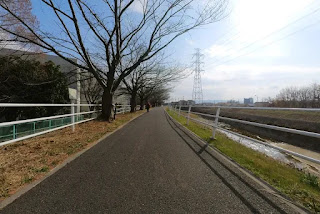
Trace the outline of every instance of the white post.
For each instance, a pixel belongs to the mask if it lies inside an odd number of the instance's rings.
[[[71,112],[72,116],[71,117],[71,122],[73,125],[72,126],[72,130],[74,133],[75,129],[75,124],[74,126],[75,120],[75,114],[74,116],[75,112],[75,107],[74,102],[72,99]]]
[[[77,71],[77,76],[76,74],[77,82],[77,93],[76,97],[77,101],[76,100],[77,105],[76,112],[79,113],[80,113],[81,109],[80,110],[81,98],[81,92],[80,94],[81,86],[81,69],[78,68]],[[78,122],[80,118],[80,115],[78,115],[76,116],[77,120]]]
[[[180,116],[181,112],[180,114],[181,110],[181,104],[179,107],[179,118]]]
[[[191,106],[190,104],[188,111],[187,125],[189,125],[190,115],[191,110]]]
[[[220,112],[220,108],[218,108],[216,112],[215,122],[213,126],[212,137],[212,139],[215,139],[215,136],[218,125],[219,116]]]

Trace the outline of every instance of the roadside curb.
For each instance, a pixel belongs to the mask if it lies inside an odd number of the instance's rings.
[[[261,186],[261,190],[262,190],[276,197],[280,200],[298,213],[306,213],[310,212],[303,207],[290,200],[287,196],[284,195],[269,184],[253,174],[248,170],[244,168],[237,163],[229,157],[210,145],[208,145],[205,150],[209,149],[215,156],[219,156],[218,158],[224,161],[233,167],[240,171],[240,172],[258,185]],[[165,114],[169,117],[171,121],[180,127],[186,132],[191,135],[199,141],[203,146],[207,145],[207,142],[206,142],[197,135],[184,126],[179,122],[169,115],[167,111],[164,108]]]
[[[135,120],[145,114],[147,112],[145,112],[140,115],[131,119],[114,130],[114,131],[107,133],[98,140],[83,150],[71,156],[66,159],[60,164],[55,167],[49,172],[41,178],[25,186],[20,189],[15,193],[9,197],[0,202],[0,211],[8,205],[10,204],[30,190],[39,184],[43,181],[48,178],[67,165],[98,144],[106,139],[110,136],[117,132],[125,126],[131,122]]]

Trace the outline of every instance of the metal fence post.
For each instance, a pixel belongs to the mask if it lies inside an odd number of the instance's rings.
[[[181,112],[180,114],[181,110],[181,104],[179,107],[179,118],[180,116]]]
[[[33,122],[33,133],[37,132],[36,131],[36,122]]]
[[[220,112],[220,108],[218,108],[216,112],[215,122],[213,126],[212,137],[212,139],[215,139],[216,132],[218,125],[219,116]]]
[[[16,125],[13,125],[13,139],[16,139]]]
[[[72,103],[71,108],[71,115],[72,113],[71,120],[72,125],[73,123],[72,128],[73,133],[75,130],[75,123],[74,125],[75,121],[75,114],[74,116],[75,112],[75,108],[74,101],[72,101],[71,105]]]
[[[190,115],[191,110],[191,106],[190,104],[188,111],[187,125],[189,125]]]

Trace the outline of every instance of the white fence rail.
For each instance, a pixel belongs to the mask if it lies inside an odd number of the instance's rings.
[[[121,114],[121,113],[123,114],[127,112],[130,112],[131,108],[131,106],[129,105],[115,105],[115,110],[116,114]]]
[[[131,111],[131,105],[115,105],[115,110],[116,114],[123,114]],[[140,109],[140,105],[137,105],[135,108],[136,110],[139,109]]]
[[[96,109],[102,106],[98,104],[37,104],[10,103],[0,103],[0,108],[13,108],[17,107],[22,108],[47,107],[66,107],[70,108],[70,113],[68,114],[57,115],[53,116],[21,120],[0,123],[0,146],[9,144],[54,131],[68,127],[72,127],[73,132],[75,129],[75,125],[93,120],[101,110]],[[130,111],[130,106],[126,105],[117,105],[116,111],[123,113]],[[80,107],[92,107],[92,106],[96,108],[92,111],[80,112]],[[24,125],[28,127],[28,131],[23,131],[19,132],[18,128]],[[45,127],[43,127],[43,123],[46,123]],[[76,108],[78,112],[76,114]]]
[[[285,132],[290,133],[297,134],[310,137],[320,138],[320,133],[318,133],[289,128],[271,125],[243,120],[225,117],[220,116],[220,109],[243,109],[266,110],[270,110],[303,111],[316,112],[320,112],[319,108],[313,109],[315,108],[278,108],[256,107],[234,107],[216,106],[212,107],[204,106],[170,106],[170,109],[180,116],[187,118],[187,124],[189,124],[189,119],[196,122],[208,126],[212,128],[212,139],[215,139],[216,130],[222,130],[231,134],[237,135],[239,137],[245,138],[255,142],[278,150],[301,158],[315,163],[320,164],[320,160],[310,157],[275,146],[269,144],[259,140],[237,133],[223,128],[218,126],[219,119],[224,120],[250,125],[258,127],[263,128]],[[209,108],[213,108],[217,109],[215,115],[208,114],[191,111],[193,107]],[[214,123],[209,123],[192,118],[190,116],[191,112],[193,114],[214,118],[215,118]],[[188,108],[188,111],[181,110],[182,107]],[[180,113],[182,112],[187,113],[187,115]]]

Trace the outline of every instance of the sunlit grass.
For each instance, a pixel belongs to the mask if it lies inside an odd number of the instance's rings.
[[[320,189],[319,178],[309,174],[307,174],[292,167],[275,160],[261,153],[249,148],[230,139],[225,135],[218,132],[215,140],[211,140],[212,130],[205,126],[194,122],[190,120],[188,126],[186,117],[180,116],[180,117],[175,113],[167,109],[168,113],[177,121],[204,140],[210,142],[210,145],[214,147],[235,161],[243,167],[249,170],[258,177],[264,180],[281,192],[285,194],[297,202],[303,205],[314,212],[320,212]]]

